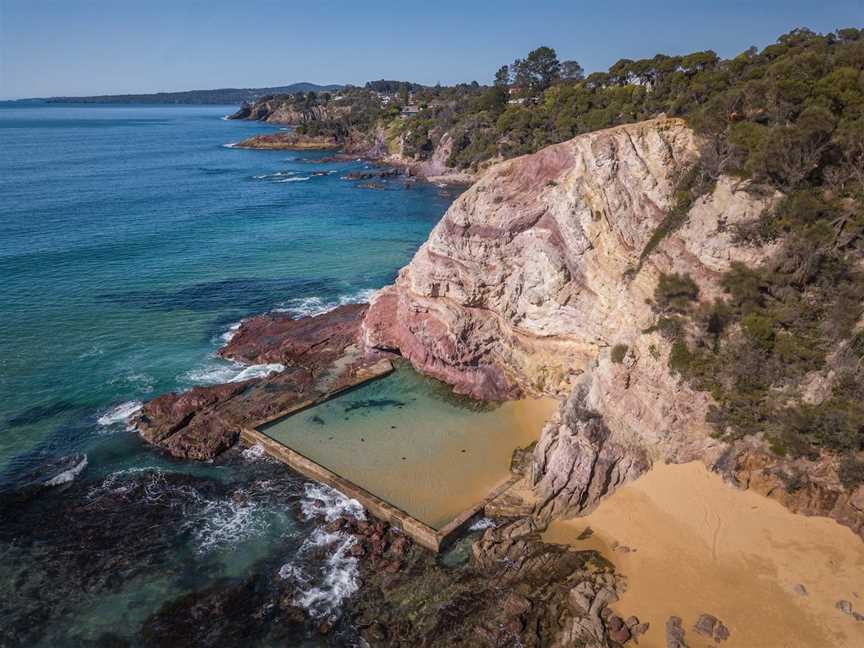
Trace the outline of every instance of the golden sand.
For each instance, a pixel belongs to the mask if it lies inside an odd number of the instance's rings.
[[[633,613],[652,627],[639,641],[640,648],[665,648],[665,620],[672,615],[681,616],[690,648],[714,645],[691,629],[701,613],[710,613],[722,620],[732,633],[722,648],[864,648],[864,624],[834,607],[839,599],[849,600],[857,612],[864,613],[864,543],[852,531],[827,518],[811,518],[793,514],[779,504],[752,492],[737,490],[706,469],[703,464],[696,462],[682,465],[659,465],[636,481],[619,489],[587,517],[553,522],[544,537],[548,541],[601,550],[628,579],[628,590],[613,608],[624,617]],[[581,542],[576,537],[589,525],[594,534]],[[799,583],[806,588],[807,596],[794,591]]]

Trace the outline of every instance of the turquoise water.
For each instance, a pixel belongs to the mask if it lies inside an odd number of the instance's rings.
[[[167,391],[228,380],[244,369],[213,356],[230,327],[244,316],[277,308],[304,315],[362,297],[395,278],[454,197],[422,182],[407,188],[401,179],[390,179],[383,190],[364,189],[342,176],[365,166],[363,162],[325,162],[323,153],[239,150],[224,145],[274,128],[263,124],[222,120],[234,107],[79,106],[0,107],[0,518],[0,645],[81,645],[98,641],[139,643],[145,626],[154,632],[152,615],[176,597],[211,587],[232,587],[251,575],[264,575],[267,595],[295,601],[315,618],[329,617],[356,583],[356,561],[345,555],[344,539],[320,533],[320,523],[351,504],[265,461],[237,456],[209,465],[173,461],[143,443],[126,428],[126,417],[140,402]],[[46,459],[75,452],[87,454],[87,466],[71,484],[21,500],[14,488]],[[314,559],[322,546],[338,544],[333,559]],[[352,643],[338,632],[326,641],[340,645]],[[313,641],[301,631],[288,645]],[[271,645],[272,634],[245,645]]]
[[[222,145],[274,128],[256,123],[220,120],[232,107],[51,107],[0,109],[0,304],[0,468],[19,469],[32,461],[34,452],[57,453],[85,447],[106,431],[96,420],[118,404],[229,377],[233,368],[210,357],[230,325],[245,316],[278,307],[301,312],[356,298],[392,280],[446,209],[450,199],[428,184],[405,190],[399,181],[382,191],[364,189],[339,178],[362,163],[315,163],[325,154],[239,150]]]

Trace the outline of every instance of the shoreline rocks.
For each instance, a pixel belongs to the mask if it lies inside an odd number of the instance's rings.
[[[314,150],[334,151],[339,149],[343,146],[336,138],[328,136],[313,136],[281,131],[276,133],[257,135],[246,139],[233,145],[233,148],[276,150],[291,150],[295,151]]]
[[[250,364],[281,364],[285,370],[269,376],[240,382],[193,388],[187,392],[164,394],[146,403],[132,421],[142,438],[178,458],[202,460],[210,460],[236,443],[242,427],[268,418],[303,402],[316,399],[351,383],[355,378],[382,360],[384,355],[378,351],[366,352],[359,343],[360,322],[367,309],[365,304],[348,304],[317,316],[297,319],[278,313],[262,315],[244,320],[228,344],[219,351],[220,356]]]

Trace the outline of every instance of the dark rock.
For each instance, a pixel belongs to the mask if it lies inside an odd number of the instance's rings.
[[[685,632],[683,628],[681,618],[676,616],[670,616],[666,623],[666,642],[667,648],[689,648],[688,645],[685,641]]]
[[[402,567],[401,562],[394,560],[392,561],[384,561],[382,564],[382,568],[384,572],[391,573],[396,573],[400,571]]]
[[[517,617],[509,620],[504,626],[505,630],[510,634],[518,637],[522,632],[524,628],[524,624],[522,620]]]
[[[509,646],[520,645],[526,648],[541,648],[552,644],[607,648],[609,639],[599,616],[608,602],[615,599],[613,567],[594,551],[579,551],[563,546],[543,543],[536,526],[528,519],[514,521],[486,531],[471,548],[472,562],[452,564],[421,550],[408,550],[398,573],[390,573],[394,560],[366,558],[360,562],[365,586],[351,603],[357,613],[355,619],[377,620],[387,629],[387,640],[373,639],[365,631],[363,636],[373,646]],[[585,608],[577,609],[570,604],[570,594],[585,596]],[[394,545],[403,537],[389,529],[385,536]]]
[[[362,631],[363,636],[369,641],[374,642],[384,642],[387,638],[386,628],[380,623],[374,622]]]
[[[836,608],[846,614],[852,615],[853,611],[853,607],[851,602],[847,600],[838,600],[835,605]]]
[[[503,609],[506,615],[515,617],[522,615],[529,611],[531,608],[531,601],[526,597],[515,592],[510,592],[502,604]]]
[[[640,636],[646,633],[650,628],[650,623],[646,622],[642,622],[630,629],[634,637]]]
[[[619,644],[623,644],[631,639],[631,632],[626,626],[622,625],[621,627],[616,630],[609,630],[608,635],[611,640]]]
[[[326,524],[323,528],[324,531],[328,533],[334,533],[342,529],[346,524],[346,518],[340,517]]]
[[[718,623],[718,619],[712,615],[703,613],[701,614],[694,627],[695,631],[704,636],[713,637],[715,627]]]
[[[639,625],[639,619],[635,616],[631,616],[626,619],[625,623],[627,627],[632,629],[634,627],[638,625]]]
[[[809,594],[805,586],[804,585],[799,583],[799,584],[795,585],[793,589],[796,593],[802,596],[808,596]]]

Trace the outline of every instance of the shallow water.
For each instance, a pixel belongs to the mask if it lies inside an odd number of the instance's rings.
[[[553,399],[521,401],[483,405],[453,396],[448,389],[401,364],[393,374],[262,428],[263,432],[436,529],[440,529],[462,512],[482,501],[494,487],[509,477],[512,452],[537,440],[556,403]]]
[[[444,212],[455,195],[420,182],[407,190],[400,179],[389,179],[383,191],[364,190],[342,176],[367,165],[361,162],[321,162],[322,153],[238,150],[223,145],[273,128],[262,124],[221,120],[234,106],[0,106],[0,410],[0,645],[76,646],[107,639],[138,640],[144,622],[179,596],[212,588],[228,588],[260,575],[268,590],[288,587],[300,606],[316,617],[338,616],[340,604],[356,584],[356,560],[344,555],[332,562],[320,559],[321,547],[339,548],[347,539],[320,535],[326,516],[349,505],[284,468],[253,456],[208,465],[174,461],[143,443],[127,427],[128,417],[146,400],[164,392],[264,373],[277,367],[247,368],[213,356],[242,317],[277,308],[304,315],[362,298],[393,279]],[[15,491],[43,461],[76,452],[86,453],[87,465],[69,484],[29,497]],[[291,646],[352,641],[340,629],[327,641],[301,632],[289,636]],[[270,645],[265,635],[244,642],[248,645]]]
[[[543,539],[601,551],[628,577],[628,590],[614,608],[622,616],[633,614],[652,625],[648,633],[638,641],[641,648],[665,648],[665,621],[671,615],[681,616],[690,646],[710,645],[691,628],[701,613],[710,613],[722,620],[732,633],[721,645],[730,648],[820,648],[824,647],[853,648],[864,646],[864,624],[835,608],[837,600],[848,599],[857,611],[864,613],[864,544],[852,531],[827,518],[794,515],[778,503],[749,491],[737,491],[698,462],[680,465],[658,465],[636,481],[620,488],[587,517],[552,522]],[[594,533],[587,540],[576,539],[588,526]],[[806,596],[795,591],[800,583],[807,591]]]

